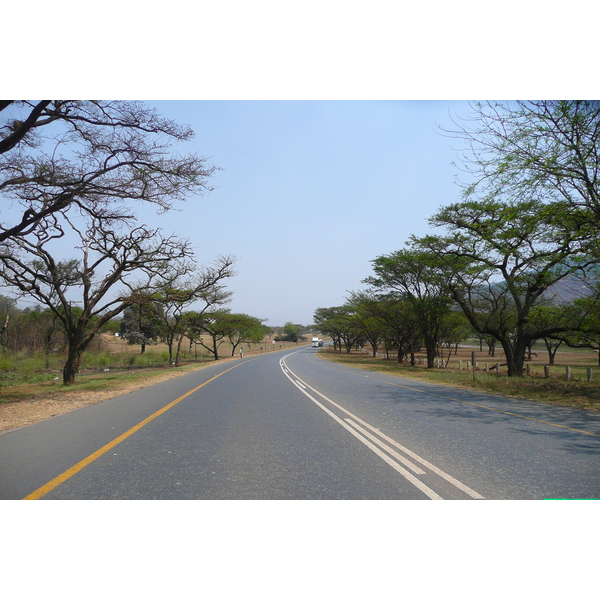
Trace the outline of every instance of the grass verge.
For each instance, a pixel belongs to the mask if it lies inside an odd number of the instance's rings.
[[[84,393],[93,393],[113,391],[117,394],[121,390],[125,390],[135,386],[146,387],[156,382],[178,376],[214,364],[214,360],[201,363],[197,363],[170,368],[148,368],[133,370],[83,374],[79,375],[75,383],[69,386],[64,386],[61,380],[17,384],[4,387],[0,387],[0,403],[18,402],[22,400],[33,400],[39,397],[55,398]]]
[[[335,353],[329,347],[318,354],[326,360],[359,368],[374,372],[379,372],[405,378],[417,379],[444,385],[473,388],[486,392],[548,403],[600,412],[600,384],[597,380],[589,382],[580,379],[570,381],[537,377],[514,378],[496,374],[476,371],[474,380],[472,372],[443,369],[427,369],[423,367],[411,367],[392,360],[371,357],[361,352],[346,354]]]

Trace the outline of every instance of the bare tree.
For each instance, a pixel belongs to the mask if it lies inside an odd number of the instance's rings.
[[[189,243],[174,236],[163,236],[160,230],[136,225],[133,218],[124,220],[90,215],[87,211],[75,212],[73,203],[69,208],[43,218],[41,226],[31,232],[0,244],[0,275],[6,283],[50,309],[65,328],[68,346],[67,357],[63,372],[63,381],[66,385],[73,383],[80,364],[82,354],[102,326],[129,306],[138,302],[141,296],[150,297],[173,285],[181,277],[191,276],[197,269]],[[58,260],[55,245],[68,235],[74,237],[78,259]],[[228,272],[225,267],[215,270],[207,269],[204,279],[207,294]]]
[[[0,101],[0,195],[22,208],[11,224],[0,223],[0,242],[32,233],[45,219],[76,202],[80,210],[95,218],[123,218],[132,216],[131,207],[134,201],[152,203],[162,210],[170,209],[175,202],[210,190],[207,181],[216,168],[206,164],[206,158],[193,155],[171,155],[171,144],[191,140],[194,134],[191,129],[162,118],[153,110],[138,102],[53,100],[49,101]]]
[[[195,155],[173,155],[172,143],[190,141],[194,135],[190,129],[163,118],[137,101],[61,101],[0,101],[0,194],[21,210],[11,224],[0,224],[0,275],[6,283],[51,309],[64,326],[68,342],[68,357],[62,374],[65,385],[73,382],[81,360],[81,355],[102,325],[141,298],[158,294],[198,272],[189,243],[136,222],[134,211],[135,202],[151,203],[161,212],[172,208],[175,202],[210,191],[208,179],[216,167],[207,166],[206,159]],[[225,276],[230,276],[229,266],[201,272],[205,295]],[[61,251],[68,240],[79,254],[76,258],[62,259]]]

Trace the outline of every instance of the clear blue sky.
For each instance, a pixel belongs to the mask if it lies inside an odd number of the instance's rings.
[[[231,310],[267,319],[270,326],[289,322],[311,324],[315,308],[343,304],[348,291],[362,289],[361,280],[371,274],[371,259],[401,248],[411,234],[425,234],[429,229],[427,220],[440,206],[459,200],[460,191],[454,180],[457,141],[441,135],[437,126],[450,127],[450,115],[464,116],[468,109],[467,102],[420,101],[165,101],[152,103],[162,115],[192,126],[197,135],[190,149],[211,158],[209,162],[223,169],[210,178],[216,189],[201,199],[192,200],[175,212],[160,217],[160,226],[192,240],[201,261],[208,262],[221,253],[238,256],[237,275],[228,286],[234,293]]]
[[[449,126],[449,113],[459,116],[468,109],[463,99],[595,97],[594,80],[588,76],[594,59],[595,20],[578,18],[578,11],[557,17],[521,3],[508,11],[469,2],[399,6],[389,2],[375,2],[366,7],[327,2],[282,5],[269,2],[176,3],[167,10],[139,10],[121,2],[118,24],[112,12],[77,6],[77,14],[86,26],[77,28],[59,20],[50,29],[45,11],[34,13],[28,24],[30,63],[52,48],[52,56],[67,57],[57,68],[38,69],[34,78],[22,67],[23,61],[8,61],[3,78],[4,97],[162,99],[154,103],[163,115],[190,125],[197,133],[193,149],[223,169],[213,176],[214,192],[154,222],[192,240],[201,261],[208,262],[221,253],[238,255],[237,276],[229,283],[234,295],[230,309],[268,319],[268,324],[311,323],[316,307],[342,304],[349,291],[360,289],[375,257],[401,248],[410,235],[428,231],[427,220],[440,206],[459,200],[460,192],[454,181],[455,142],[436,133],[436,125]],[[7,23],[22,18],[19,4],[1,9]],[[22,47],[19,30],[7,31],[6,47]],[[578,47],[580,60],[565,52],[564,47]],[[106,44],[107,28],[118,43]],[[561,44],[547,43],[560,37]]]

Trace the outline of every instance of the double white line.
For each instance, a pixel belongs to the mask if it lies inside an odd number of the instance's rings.
[[[381,432],[377,429],[359,418],[302,380],[289,369],[283,357],[280,361],[280,367],[288,379],[304,394],[313,402],[388,464],[431,499],[442,500],[442,497],[415,476],[427,474],[417,463],[449,482],[472,498],[483,499],[481,495]],[[320,402],[307,390],[311,391],[325,400],[337,409],[350,417],[345,419],[339,417]],[[400,454],[398,450],[411,457],[413,461]]]

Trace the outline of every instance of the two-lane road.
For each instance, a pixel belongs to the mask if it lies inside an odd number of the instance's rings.
[[[600,497],[600,417],[583,412],[506,399],[377,374],[333,364],[319,358],[312,348],[274,353],[218,364],[187,375],[0,436],[0,498],[87,499],[439,499]]]

